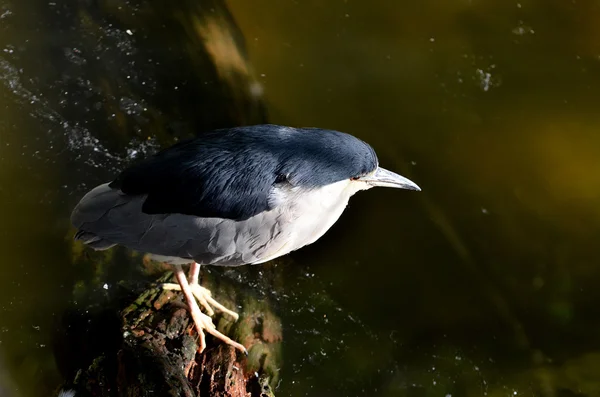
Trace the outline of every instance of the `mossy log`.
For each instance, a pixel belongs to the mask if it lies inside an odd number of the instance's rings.
[[[249,352],[247,356],[207,334],[207,346],[204,352],[199,353],[198,337],[180,292],[163,290],[159,284],[173,280],[172,272],[167,272],[135,297],[127,299],[121,296],[114,305],[78,310],[65,317],[63,331],[56,345],[57,359],[65,375],[71,378],[62,388],[75,390],[77,396],[111,397],[116,396],[139,397],[143,396],[230,397],[273,397],[272,387],[278,381],[278,370],[281,365],[281,323],[271,311],[268,303],[245,292],[240,294],[232,280],[204,275],[202,285],[213,291],[215,298],[225,305],[238,311],[241,318],[235,322],[225,315],[217,314],[212,318],[220,331],[245,345]]]

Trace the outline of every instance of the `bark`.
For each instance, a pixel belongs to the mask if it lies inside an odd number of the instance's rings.
[[[77,396],[124,396],[131,397],[152,396],[269,397],[274,395],[271,388],[277,381],[278,369],[281,365],[281,323],[271,312],[267,303],[245,293],[240,306],[234,306],[236,294],[235,287],[222,280],[217,287],[210,277],[205,277],[202,284],[213,291],[215,298],[229,307],[241,308],[240,318],[237,322],[217,313],[213,319],[218,329],[246,346],[249,352],[247,356],[207,334],[207,347],[203,353],[198,352],[198,337],[180,292],[162,290],[156,285],[141,292],[134,301],[129,301],[119,312],[118,319],[111,320],[105,310],[93,311],[85,319],[79,318],[71,323],[66,319],[65,327],[71,331],[64,334],[62,343],[57,345],[57,355],[63,362],[63,368],[73,376],[63,387],[77,391]],[[173,277],[169,272],[157,281],[165,282]],[[87,325],[77,327],[76,321]]]

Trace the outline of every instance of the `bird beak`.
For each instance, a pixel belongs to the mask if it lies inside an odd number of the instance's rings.
[[[421,191],[420,187],[416,184],[410,180],[402,176],[380,167],[378,167],[373,173],[364,176],[358,179],[359,180],[367,183],[375,187],[388,187],[405,189],[410,190]]]

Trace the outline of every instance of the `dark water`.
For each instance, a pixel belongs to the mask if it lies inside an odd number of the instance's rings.
[[[321,241],[292,255],[293,265],[278,265],[281,282],[274,297],[256,273],[244,276],[259,296],[268,295],[283,323],[284,359],[277,396],[600,396],[600,254],[595,244],[600,236],[600,31],[598,2],[532,1],[321,1],[228,0],[231,19],[218,3],[183,1],[176,6],[192,19],[215,6],[222,17],[187,24],[183,29],[168,3],[52,2],[0,0],[0,267],[0,396],[47,396],[61,382],[51,343],[63,310],[73,302],[74,285],[86,272],[72,264],[68,232],[69,209],[88,188],[107,180],[132,159],[188,133],[231,123],[246,124],[267,117],[274,123],[339,129],[363,138],[375,147],[382,165],[414,180],[424,189],[420,194],[381,189],[358,194],[338,223]],[[192,54],[199,38],[211,37],[207,59]],[[239,49],[245,37],[248,58]]]

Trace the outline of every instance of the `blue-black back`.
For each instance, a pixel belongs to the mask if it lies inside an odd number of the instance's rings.
[[[314,188],[365,174],[374,170],[378,163],[374,150],[366,143],[350,135],[336,131],[313,128],[295,128],[272,125],[257,125],[219,130],[177,144],[123,171],[110,186],[131,195],[148,194],[142,210],[148,214],[167,213],[179,213],[205,217],[217,217],[239,220],[246,219],[263,211],[270,210],[269,194],[275,183],[285,183],[306,188]]]

